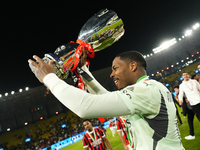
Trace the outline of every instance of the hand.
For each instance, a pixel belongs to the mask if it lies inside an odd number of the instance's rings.
[[[84,66],[86,62],[87,56],[87,51],[83,45],[82,47],[82,51],[81,58],[79,66],[80,67]]]
[[[124,147],[125,150],[129,150],[129,148],[126,144]]]
[[[36,77],[37,77],[40,82],[43,83],[43,80],[46,75],[50,73],[55,73],[56,75],[56,71],[53,65],[54,61],[53,60],[49,61],[49,64],[45,63],[42,59],[35,55],[33,57],[37,62],[34,61],[30,59],[27,61],[33,66],[35,67],[32,68],[32,72],[34,72]]]

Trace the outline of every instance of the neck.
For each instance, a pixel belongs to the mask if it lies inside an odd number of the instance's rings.
[[[189,81],[189,79],[184,79],[184,81]]]
[[[87,130],[88,132],[92,132],[93,130],[93,128]]]
[[[145,70],[141,71],[141,72],[137,74],[136,78],[135,83],[139,82],[140,78],[144,76],[147,76],[146,71]]]

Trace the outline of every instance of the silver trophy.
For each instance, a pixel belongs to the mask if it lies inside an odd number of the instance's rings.
[[[122,21],[117,15],[114,11],[106,9],[102,10],[97,13],[86,22],[80,31],[76,42],[70,42],[70,43],[59,46],[54,53],[49,53],[44,56],[43,60],[48,63],[50,60],[54,60],[54,66],[56,70],[57,74],[58,77],[62,79],[66,79],[71,71],[72,72],[73,72],[77,70],[78,65],[81,55],[82,46],[84,46],[88,51],[88,57],[94,58],[94,52],[102,50],[111,45],[120,39],[123,35],[125,31],[123,27],[124,25]],[[80,71],[80,68],[78,72],[79,75]]]

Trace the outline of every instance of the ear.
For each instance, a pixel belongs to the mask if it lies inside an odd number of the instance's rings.
[[[130,70],[133,72],[135,72],[137,69],[137,63],[134,61],[132,61],[129,65]]]

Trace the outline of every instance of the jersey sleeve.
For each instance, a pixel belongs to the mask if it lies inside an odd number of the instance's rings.
[[[81,69],[83,70],[89,75],[93,78],[93,80],[89,82],[83,77],[81,76],[82,79],[86,86],[88,90],[91,94],[101,94],[109,92],[96,80],[86,66],[85,64]]]
[[[84,135],[82,139],[83,147],[83,148],[87,148],[88,147],[88,143]]]
[[[82,118],[94,118],[111,117],[127,115],[130,115],[130,111],[124,102],[119,95],[115,92],[108,92],[104,94],[94,95],[96,94],[91,94],[72,86],[61,80],[55,75],[55,74],[51,73],[44,77],[44,83],[51,91],[54,96],[69,109],[73,111],[75,113]]]

